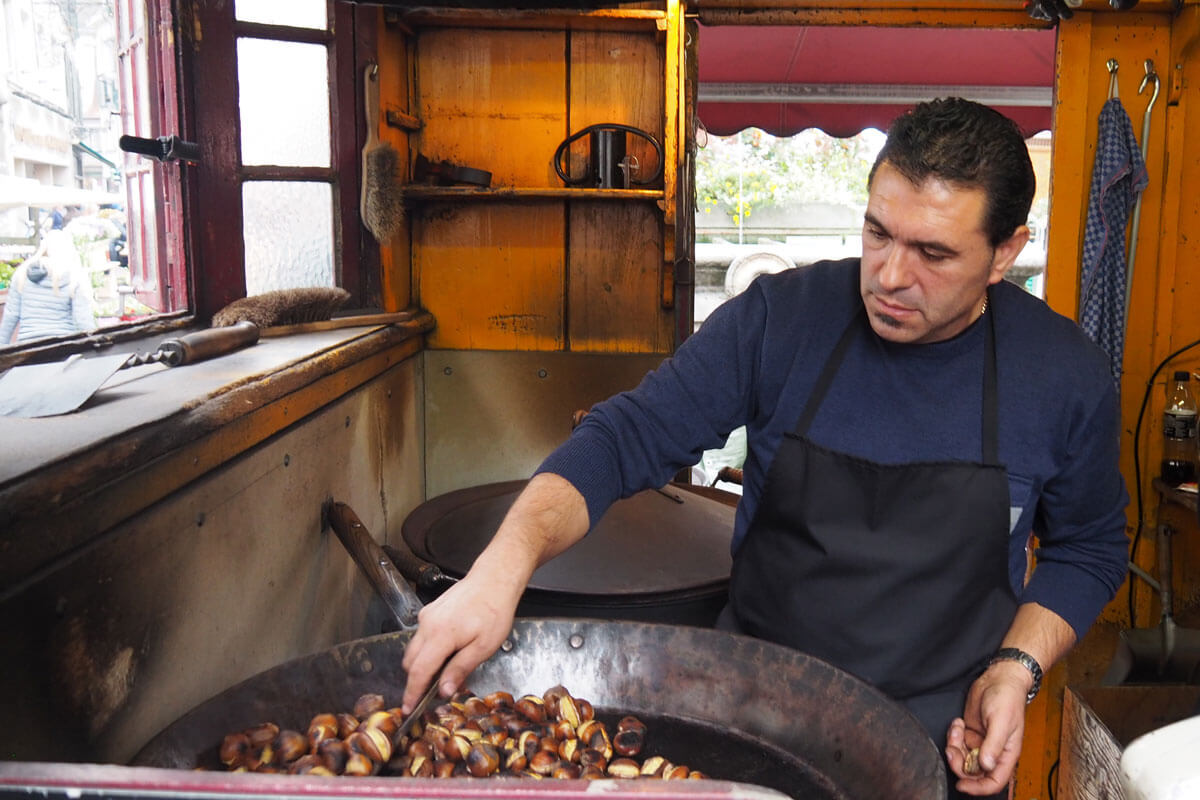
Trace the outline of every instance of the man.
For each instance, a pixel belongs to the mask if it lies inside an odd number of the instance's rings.
[[[405,707],[411,706],[448,655],[440,690],[446,695],[499,646],[510,628],[515,606],[533,570],[583,536],[613,500],[664,482],[742,424],[747,425],[748,451],[734,534],[730,603],[718,625],[799,648],[875,684],[910,709],[948,756],[950,795],[995,796],[1009,784],[1022,742],[1025,706],[1047,671],[1087,629],[1123,581],[1127,556],[1124,509],[1128,500],[1118,468],[1119,405],[1104,356],[1073,324],[1003,278],[1030,236],[1026,226],[1035,180],[1024,141],[1014,124],[994,111],[958,98],[923,103],[895,122],[871,172],[861,259],[821,263],[762,278],[722,307],[639,387],[597,405],[568,440],[544,462],[464,580],[421,612],[419,632],[407,649]],[[1024,586],[1028,534],[1033,531],[1041,544],[1036,571]]]

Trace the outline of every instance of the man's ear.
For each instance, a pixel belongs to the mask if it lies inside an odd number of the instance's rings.
[[[1027,225],[1022,225],[1017,228],[1010,237],[995,248],[989,283],[994,284],[1002,280],[1015,261],[1030,238],[1031,232]]]

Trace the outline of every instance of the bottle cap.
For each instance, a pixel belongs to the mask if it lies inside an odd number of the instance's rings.
[[[1190,373],[1185,370],[1179,370],[1174,373],[1174,380],[1179,381],[1188,381],[1190,378]]]

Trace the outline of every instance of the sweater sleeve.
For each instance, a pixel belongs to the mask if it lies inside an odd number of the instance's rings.
[[[1129,500],[1119,468],[1119,405],[1115,390],[1098,392],[1099,400],[1081,424],[1071,431],[1063,469],[1045,484],[1033,525],[1039,540],[1036,569],[1022,596],[1023,602],[1035,602],[1063,617],[1081,638],[1119,588],[1127,572],[1129,540],[1126,531],[1125,508]]]
[[[570,481],[587,501],[590,522],[593,526],[613,502],[647,488],[665,485],[679,469],[699,462],[704,450],[721,446],[734,428],[744,423],[756,376],[766,308],[762,295],[753,288],[722,304],[697,332],[634,389],[616,395],[594,406],[570,437],[543,462],[536,472],[553,472]]]
[[[21,295],[19,291],[12,290],[11,286],[5,305],[2,318],[0,318],[0,347],[6,346],[12,343],[12,338],[20,317],[21,301]]]

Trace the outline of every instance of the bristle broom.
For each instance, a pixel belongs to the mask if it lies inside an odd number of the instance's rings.
[[[404,219],[403,191],[397,179],[399,157],[398,152],[389,144],[381,142],[364,153],[364,179],[366,186],[362,212],[364,224],[380,244],[387,244],[399,231]]]
[[[335,287],[311,287],[271,291],[235,300],[215,314],[212,321],[213,327],[224,327],[247,319],[262,329],[278,326],[329,320],[334,312],[348,301],[350,293],[344,289]]]
[[[364,75],[364,90],[366,137],[362,154],[362,183],[360,199],[360,214],[365,226],[380,244],[388,244],[399,231],[404,219],[403,189],[398,179],[399,154],[392,145],[378,138],[379,111],[379,84],[377,64],[367,65]]]

